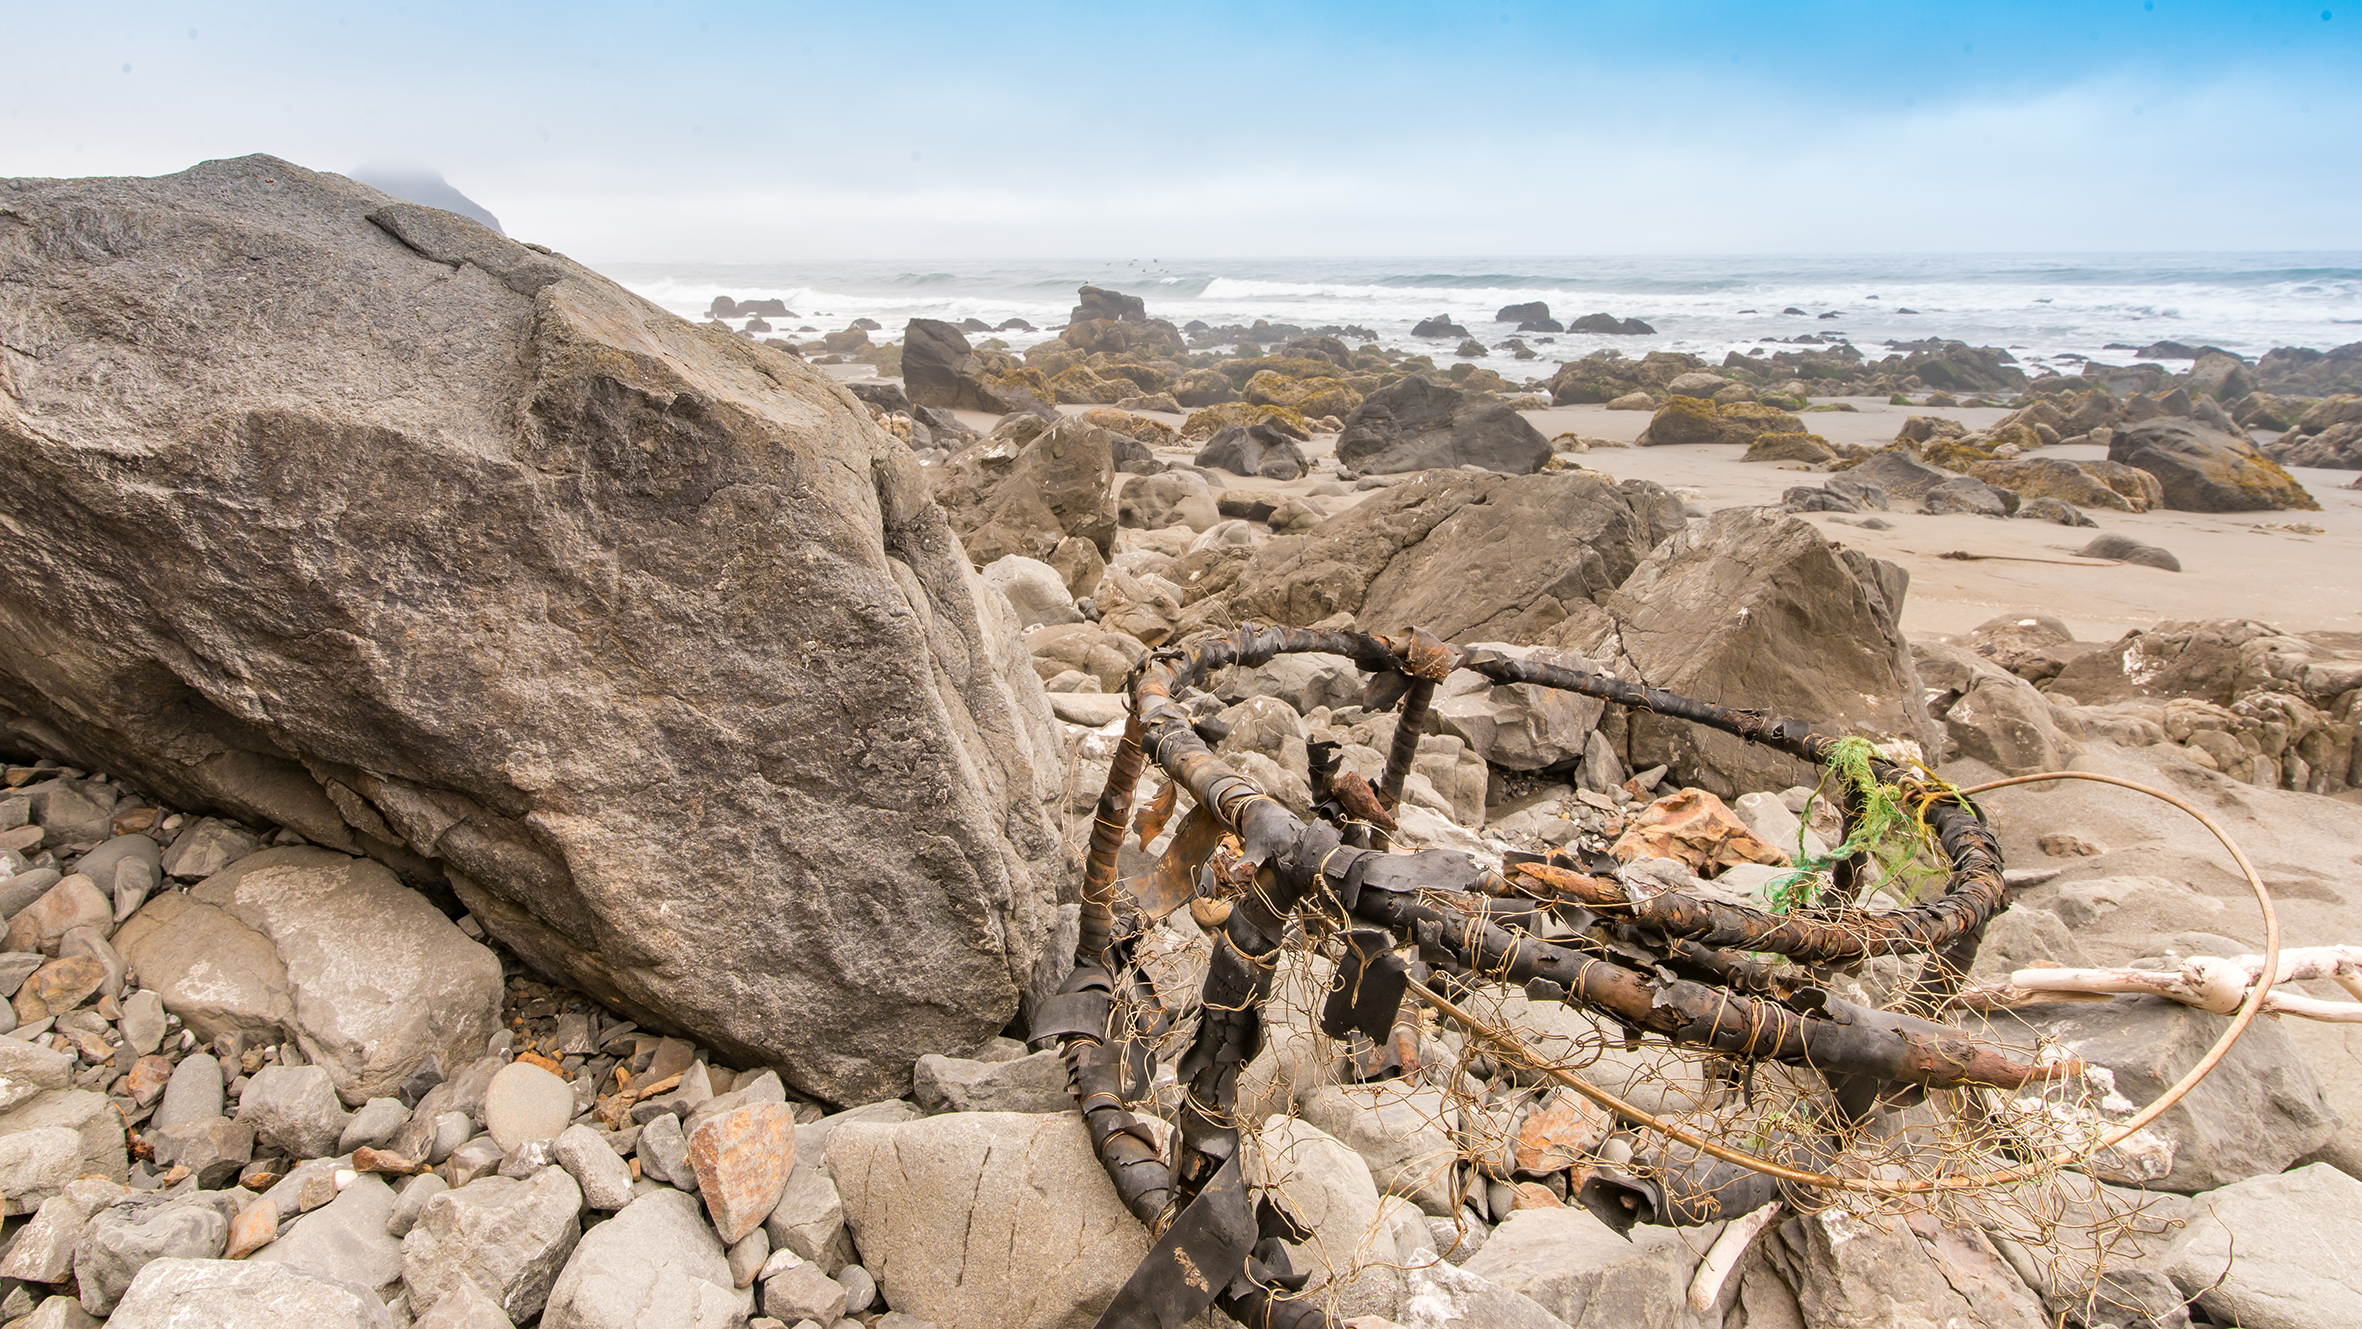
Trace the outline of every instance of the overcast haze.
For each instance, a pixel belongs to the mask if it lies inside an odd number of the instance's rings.
[[[954,256],[2308,249],[2362,248],[2357,24],[2335,4],[1681,5],[872,5],[445,5],[3,5],[11,71],[0,91],[0,175],[157,174],[210,158],[266,151],[321,170],[400,162],[438,170],[518,235],[593,261]]]

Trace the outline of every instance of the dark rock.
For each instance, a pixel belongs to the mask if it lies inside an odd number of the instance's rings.
[[[1783,505],[1791,512],[1820,511],[1850,513],[1889,509],[1887,494],[1881,487],[1846,476],[1834,477],[1820,488],[1798,487],[1787,490],[1783,496]]]
[[[2083,557],[2108,559],[2175,572],[2183,570],[2177,558],[2166,550],[2118,533],[2111,533],[2098,536],[2077,553]]]
[[[1297,480],[1309,470],[1309,464],[1295,440],[1266,422],[1252,426],[1228,426],[1216,433],[1194,459],[1197,466],[1225,470],[1235,474],[1277,480]]]
[[[1070,313],[1070,325],[1098,320],[1145,321],[1147,317],[1143,298],[1084,284],[1078,291],[1078,303]]]
[[[1565,326],[1555,319],[1541,318],[1522,321],[1517,326],[1516,331],[1558,334],[1566,331]]]
[[[1622,582],[1651,548],[1683,523],[1679,501],[1658,485],[1635,480],[1619,485],[1587,472],[1518,477],[1438,470],[1372,496],[1306,534],[1276,536],[1257,549],[1226,598],[1238,617],[1303,626],[1342,612],[1356,615],[1371,631],[1396,631],[1415,623],[1454,641],[1534,642],[1571,615],[1596,616],[1590,602]]]
[[[1523,323],[1550,319],[1550,309],[1546,302],[1536,301],[1504,306],[1495,315],[1495,322]]]
[[[908,395],[914,403],[949,410],[968,409],[1003,415],[1024,408],[1032,396],[986,382],[964,335],[955,325],[937,320],[913,318],[907,322],[902,347],[901,368]]]
[[[2254,389],[2245,363],[2237,357],[2224,352],[2208,352],[2194,366],[2184,387],[2194,397],[2210,398],[2223,402],[2237,401],[2249,395]]]
[[[2150,472],[2162,484],[2165,508],[2204,512],[2232,512],[2283,509],[2319,510],[2319,503],[2277,463],[2264,456],[2252,443],[2204,426],[2178,420],[2158,419],[2138,424],[2117,433],[2109,445],[2109,460]]]
[[[2291,422],[2286,433],[2263,450],[2282,465],[2342,469],[2362,469],[2362,396],[2348,394],[2330,397],[2312,405]]]
[[[2005,518],[2016,505],[2014,494],[2008,496],[1979,480],[1966,476],[1955,476],[1932,486],[1923,498],[1925,510],[1930,515],[1961,513]]]
[[[2146,360],[2162,360],[2169,359],[2196,360],[2206,352],[2171,340],[2162,340],[2135,351],[2135,358]]]
[[[1411,335],[1424,338],[1468,338],[1469,334],[1465,328],[1451,321],[1447,315],[1439,315],[1415,324]]]
[[[994,331],[992,326],[977,318],[971,317],[962,320],[958,325],[964,333],[984,332],[988,333]]]
[[[1010,318],[997,326],[993,331],[1015,331],[1029,333],[1036,331],[1035,327],[1021,318]]]
[[[846,1102],[898,1093],[919,1051],[976,1045],[1008,1022],[1069,863],[1035,792],[1035,745],[1054,741],[1022,647],[982,618],[963,555],[914,461],[819,373],[743,340],[675,319],[586,269],[453,217],[264,156],[154,178],[10,182],[10,343],[59,348],[9,365],[16,412],[0,419],[0,517],[44,533],[0,582],[0,727],[187,809],[288,826],[318,845],[377,857],[415,882],[446,881],[478,921],[525,962],[647,1023],[678,1029],[746,1064],[778,1065],[801,1092]],[[155,320],[131,343],[101,311],[137,307]],[[115,238],[99,249],[72,238],[95,224]]]
[[[1362,472],[1380,474],[1465,465],[1518,474],[1538,472],[1551,456],[1549,441],[1518,412],[1498,399],[1476,396],[1410,376],[1372,392],[1346,420],[1334,451],[1339,462]]]
[[[1909,501],[1923,501],[1930,490],[1953,476],[1948,473],[1920,462],[1901,449],[1890,449],[1879,452],[1845,472],[1848,477],[1862,483],[1876,485],[1891,498]]]
[[[1957,341],[1931,339],[1923,342],[1890,344],[1899,354],[1881,359],[1878,368],[1897,377],[1916,376],[1930,388],[1958,392],[1986,392],[2011,391],[2025,387],[2026,375],[2006,349],[1990,347],[1973,348]]]
[[[1487,353],[1487,349],[1480,341],[1470,338],[1462,342],[1454,352],[1455,358],[1467,359],[1484,357]]]
[[[901,383],[881,380],[849,380],[842,385],[864,404],[891,413],[913,414],[914,406]]]
[[[2016,512],[2010,514],[2016,518],[2044,520],[2071,527],[2095,527],[2096,523],[2075,506],[2059,499],[2050,497],[2038,497],[2023,501]]]
[[[1575,320],[1568,324],[1566,331],[1573,332],[1621,335],[1652,335],[1656,329],[1640,320],[1632,318],[1619,319],[1608,313],[1594,313]]]

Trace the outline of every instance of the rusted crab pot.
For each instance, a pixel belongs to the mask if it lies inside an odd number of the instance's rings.
[[[1218,760],[1177,698],[1214,671],[1305,651],[1342,656],[1370,674],[1371,707],[1404,706],[1376,799],[1387,810],[1398,800],[1435,683],[1459,667],[1495,680],[1568,690],[1708,726],[1819,765],[1837,742],[1794,721],[1728,708],[1604,676],[1454,647],[1420,631],[1391,638],[1352,632],[1249,626],[1152,652],[1130,679],[1131,715],[1093,819],[1075,975],[1036,1018],[1033,1045],[1063,1049],[1093,1143],[1121,1198],[1158,1241],[1098,1323],[1106,1329],[1177,1325],[1215,1303],[1248,1325],[1308,1329],[1329,1324],[1286,1263],[1291,1221],[1272,1204],[1253,1205],[1241,1180],[1235,1105],[1238,1073],[1259,1049],[1274,956],[1291,921],[1326,929],[1378,926],[1379,942],[1350,952],[1355,993],[1367,988],[1367,1011],[1348,998],[1330,1018],[1383,1033],[1403,988],[1368,976],[1405,963],[1392,949],[1406,943],[1460,984],[1505,983],[1739,1062],[1779,1060],[1872,1086],[2022,1085],[2070,1069],[2024,1065],[1931,1021],[1842,1002],[1790,969],[1773,969],[1738,952],[1780,955],[1802,965],[1849,965],[1878,954],[1928,953],[1915,993],[1932,1003],[1948,993],[1991,916],[2006,905],[2000,850],[1971,804],[1930,794],[1922,808],[1951,868],[1941,895],[1917,908],[1872,913],[1848,905],[1789,916],[1667,893],[1634,900],[1615,882],[1543,863],[1496,875],[1454,852],[1387,853],[1381,828],[1349,815],[1308,825]],[[1151,1070],[1125,983],[1133,913],[1159,917],[1177,905],[1219,832],[1233,834],[1254,878],[1216,927],[1194,1035],[1175,1068],[1183,1093],[1172,1164],[1124,1104],[1145,1095]],[[1116,860],[1139,775],[1152,760],[1213,825],[1184,826],[1151,885],[1147,910],[1117,887]],[[1700,1222],[1762,1186],[1717,1174],[1630,1187],[1618,1205],[1642,1221]],[[1575,925],[1576,936],[1546,940],[1525,928],[1547,912]],[[1917,783],[1896,766],[1872,763],[1881,782]],[[1856,873],[1840,868],[1839,899]]]

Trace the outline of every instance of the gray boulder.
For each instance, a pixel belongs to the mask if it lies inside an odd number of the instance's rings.
[[[497,1303],[512,1320],[524,1322],[540,1312],[561,1270],[580,1238],[581,1190],[562,1168],[548,1167],[527,1180],[490,1176],[430,1197],[403,1241],[403,1279],[413,1311],[424,1312],[453,1288],[470,1283]]]
[[[827,1167],[839,1190],[856,1245],[889,1306],[949,1329],[1023,1324],[1041,1329],[1088,1329],[1149,1248],[1147,1230],[1122,1207],[1095,1158],[1078,1112],[1052,1114],[954,1113],[897,1124],[846,1122],[829,1137]]]
[[[253,1128],[256,1139],[263,1147],[295,1159],[323,1158],[332,1155],[348,1118],[338,1099],[330,1072],[322,1066],[264,1066],[250,1077],[240,1098],[237,1121]]]
[[[2095,538],[2077,552],[2082,557],[2110,559],[2171,572],[2179,572],[2183,570],[2178,558],[2165,549],[2119,533],[2108,533]]]
[[[365,1290],[313,1277],[281,1265],[214,1259],[160,1258],[144,1266],[107,1321],[118,1329],[321,1329],[331,1325],[356,1329],[394,1329],[394,1321],[381,1301]]]
[[[821,373],[742,337],[681,321],[583,267],[458,218],[266,156],[161,177],[10,182],[10,345],[45,348],[14,363],[0,448],[23,468],[0,492],[0,518],[45,533],[0,587],[0,732],[122,778],[176,807],[292,827],[315,845],[376,856],[402,874],[447,880],[479,922],[534,967],[835,1101],[862,1101],[902,1085],[919,1050],[981,1042],[1012,1015],[1070,859],[1043,814],[1046,715],[1011,626],[992,626],[913,455]],[[105,310],[143,309],[136,341]],[[79,240],[94,224],[119,239],[100,250]],[[273,521],[253,520],[256,493],[268,492]]]
[[[1834,1209],[1785,1221],[1777,1231],[1794,1280],[1794,1293],[1803,1323],[1821,1329],[1887,1329],[1891,1326],[1958,1326],[1962,1329],[2043,1329],[2051,1323],[2039,1301],[1990,1243],[1975,1229],[1939,1230],[1928,1220],[1908,1224],[1898,1216],[1868,1220]]]
[[[1075,1106],[1068,1088],[1068,1072],[1063,1057],[1053,1049],[1007,1061],[989,1062],[929,1054],[920,1058],[914,1068],[914,1100],[930,1112],[1062,1112]]]
[[[603,1134],[586,1125],[575,1125],[569,1127],[552,1142],[551,1151],[554,1161],[568,1172],[582,1189],[586,1208],[602,1211],[618,1211],[631,1202],[633,1180],[629,1167]]]
[[[1058,569],[1041,560],[1020,555],[1005,555],[983,568],[981,575],[984,583],[1006,597],[1021,628],[1078,623],[1084,618]],[[1086,542],[1079,542],[1086,548],[1097,549]]]
[[[1524,1209],[1508,1215],[1463,1267],[1494,1285],[1524,1295],[1574,1329],[1608,1329],[1612,1326],[1645,1325],[1667,1329],[1708,1329],[1713,1322],[1688,1310],[1685,1289],[1697,1260],[1692,1243],[1701,1248],[1712,1239],[1708,1231],[1636,1226],[1626,1240],[1584,1209]]]
[[[1495,685],[1472,670],[1455,671],[1438,686],[1433,704],[1435,731],[1459,737],[1483,761],[1508,770],[1533,771],[1561,767],[1582,757],[1603,713],[1606,703],[1577,693],[1530,684]],[[1601,666],[1576,652],[1559,648],[1515,646],[1503,643],[1476,643],[1477,647],[1513,657],[1596,674]]]
[[[1307,626],[1344,611],[1368,630],[1392,634],[1415,624],[1449,640],[1538,643],[1569,618],[1596,622],[1594,601],[1625,581],[1656,544],[1682,525],[1681,505],[1667,490],[1643,480],[1619,484],[1586,472],[1513,477],[1446,470],[1388,488],[1305,534],[1275,536],[1258,548],[1224,596],[1235,618]]]
[[[1412,375],[1372,392],[1346,420],[1334,450],[1339,463],[1366,473],[1380,474],[1469,465],[1516,475],[1540,471],[1552,454],[1548,440],[1511,406],[1496,398],[1476,396]]]
[[[0,1111],[11,1109],[44,1091],[65,1089],[77,1064],[73,1055],[19,1039],[0,1038]]]
[[[1930,515],[1965,514],[1998,517],[2007,517],[2015,506],[2014,495],[2007,495],[1982,481],[1966,476],[1955,476],[1930,487],[1923,499],[1925,511]]]
[[[155,1195],[124,1196],[94,1213],[83,1228],[75,1248],[74,1274],[83,1310],[102,1317],[110,1313],[146,1264],[165,1258],[209,1260],[222,1254],[230,1223],[220,1207],[200,1199],[175,1200]]]
[[[627,1329],[658,1323],[683,1329],[727,1329],[743,1323],[753,1304],[752,1290],[735,1287],[724,1248],[703,1219],[696,1199],[680,1191],[662,1190],[639,1196],[608,1221],[598,1224],[577,1243],[552,1287],[541,1319],[542,1329]]]
[[[1953,753],[1981,761],[2011,775],[2063,769],[2083,748],[2059,726],[2046,697],[2031,684],[1972,651],[1936,643],[1913,642],[1911,649],[1931,718],[1942,724]]]
[[[1019,394],[986,382],[979,363],[963,332],[955,325],[938,320],[918,318],[906,323],[901,360],[904,381],[910,400],[917,405],[947,410],[971,410],[1002,414],[1022,408],[1030,394]]]
[[[1901,448],[1880,451],[1843,473],[1845,478],[1859,484],[1875,486],[1890,499],[1924,501],[1929,492],[1953,477],[1949,473],[1923,463]]]
[[[2362,1182],[2319,1162],[2278,1175],[2260,1176],[2207,1192],[2193,1206],[2185,1236],[2169,1258],[2168,1273],[2175,1286],[2220,1324],[2236,1324],[2246,1329],[2318,1329],[2362,1323]]]
[[[388,1232],[388,1224],[398,1197],[390,1185],[375,1173],[354,1176],[333,1201],[304,1215],[272,1243],[249,1257],[256,1263],[282,1263],[313,1276],[371,1289],[381,1288],[402,1278],[405,1256],[401,1240]]]
[[[187,891],[158,897],[125,924],[114,939],[127,960],[202,1039],[224,1032],[285,1032],[330,1079],[346,1103],[394,1095],[410,1072],[430,1054],[445,1064],[462,1064],[499,1026],[501,979],[499,960],[378,862],[316,847],[280,847],[250,855]]]
[[[1768,509],[1733,508],[1681,529],[1602,602],[1611,625],[1571,624],[1555,640],[1590,653],[1620,652],[1616,673],[1683,694],[1802,720],[1824,733],[1903,739],[1932,750],[1935,738],[1910,650],[1897,624],[1909,575],[1899,566],[1831,545],[1809,522]],[[1698,785],[1720,796],[1812,783],[1816,776],[1802,764],[1740,739],[1648,713],[1626,716],[1618,754],[1629,770],[1668,764],[1673,782]]]
[[[1286,481],[1300,478],[1311,468],[1296,439],[1267,422],[1249,426],[1230,425],[1216,432],[1194,458],[1195,466],[1226,470],[1236,475]]]
[[[2186,1096],[2147,1129],[2172,1143],[2171,1170],[2164,1175],[2099,1176],[2165,1191],[2194,1194],[2283,1169],[2329,1142],[2340,1125],[2310,1064],[2276,1021],[2260,1020],[2251,1025],[2220,1064]],[[2105,1072],[2126,1105],[2110,1104],[2121,1113],[2149,1104],[2193,1066],[2219,1036],[2229,1019],[2155,997],[2121,996],[2104,1002],[2044,1004],[1987,1019],[1988,1028],[2005,1045],[2030,1050],[2038,1035]]]

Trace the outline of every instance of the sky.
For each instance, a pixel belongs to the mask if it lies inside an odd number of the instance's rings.
[[[259,151],[332,172],[383,162],[437,170],[522,237],[591,261],[758,261],[783,258],[2285,250],[2362,249],[2362,0],[2238,4],[2172,0],[2028,3],[1202,3],[1190,5],[665,3],[81,4],[0,0],[12,60],[0,93],[0,177],[153,174]]]

